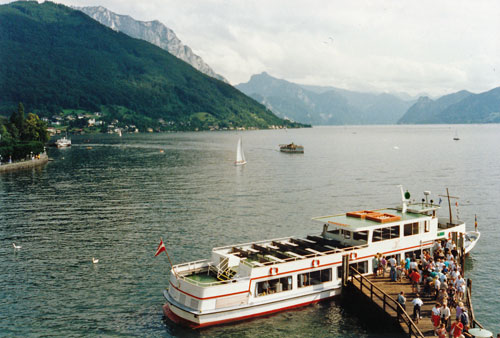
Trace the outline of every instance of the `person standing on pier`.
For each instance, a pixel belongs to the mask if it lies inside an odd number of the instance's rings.
[[[462,323],[457,319],[456,320],[452,325],[450,330],[450,334],[453,338],[457,338],[461,336],[462,336],[462,331],[464,327]]]
[[[414,306],[413,310],[413,314],[415,322],[416,323],[418,324],[419,320],[421,317],[421,306],[423,306],[423,301],[419,298],[419,294],[417,293],[415,298],[412,301],[413,306]]]
[[[379,265],[380,263],[379,258],[379,254],[377,253],[373,258],[372,262],[373,268],[373,273],[376,277],[378,275]]]
[[[391,281],[396,282],[397,278],[396,269],[397,262],[393,255],[391,257],[388,261],[388,262],[390,266],[390,277]]]
[[[404,291],[401,291],[399,295],[398,296],[397,300],[398,302],[406,312],[406,298],[404,296]]]
[[[385,274],[387,265],[387,261],[385,256],[382,256],[381,260],[380,261],[381,268],[382,272],[382,277],[385,277]]]
[[[418,272],[417,270],[413,270],[410,274],[409,276],[411,281],[412,287],[412,292],[414,292],[416,293],[420,291],[419,288],[419,284],[421,276]]]
[[[451,315],[451,311],[446,302],[445,301],[443,305],[440,309],[440,311],[441,323],[445,324],[445,327],[448,328],[450,323],[449,322],[450,317]]]
[[[435,332],[437,332],[438,327],[440,323],[440,310],[441,304],[437,302],[436,302],[435,306],[432,308],[431,313],[432,313],[431,320],[433,324]]]

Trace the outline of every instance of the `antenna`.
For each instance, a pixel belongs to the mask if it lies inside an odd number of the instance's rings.
[[[432,193],[429,191],[424,191],[425,199],[426,204],[428,204],[428,196]]]

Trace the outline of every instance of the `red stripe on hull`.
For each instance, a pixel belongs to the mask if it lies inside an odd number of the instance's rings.
[[[301,307],[320,302],[329,299],[333,298],[334,296],[329,297],[294,305],[277,309],[254,314],[250,315],[227,319],[225,320],[215,321],[201,324],[190,321],[175,314],[170,308],[167,302],[163,307],[163,312],[169,319],[175,323],[191,327],[191,328],[195,329],[217,325],[224,324],[232,322],[241,321],[252,318],[267,315],[272,314],[283,311]]]

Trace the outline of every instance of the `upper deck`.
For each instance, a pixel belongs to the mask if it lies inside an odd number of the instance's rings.
[[[369,230],[374,227],[387,226],[397,223],[404,223],[414,221],[418,221],[429,216],[434,215],[439,206],[427,203],[420,203],[416,204],[410,204],[407,208],[406,212],[402,212],[402,207],[390,208],[386,208],[374,210],[364,210],[344,213],[335,215],[315,217],[313,220],[333,225],[343,229],[355,232]]]

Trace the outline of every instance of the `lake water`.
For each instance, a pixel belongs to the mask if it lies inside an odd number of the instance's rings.
[[[365,323],[359,316],[342,308],[336,300],[241,323],[194,331],[177,326],[163,319],[161,307],[165,303],[161,291],[167,286],[169,265],[165,256],[152,257],[162,236],[175,263],[208,258],[212,247],[294,235],[300,236],[321,231],[321,224],[311,221],[311,217],[356,210],[398,205],[400,194],[397,185],[402,183],[418,201],[430,189],[436,202],[448,187],[452,196],[459,196],[459,215],[472,230],[476,213],[483,238],[469,259],[467,276],[473,279],[473,296],[476,315],[485,328],[500,333],[498,315],[500,276],[500,253],[497,210],[500,204],[500,125],[434,126],[375,126],[323,127],[295,130],[123,135],[82,135],[74,138],[70,149],[49,149],[50,163],[43,168],[0,174],[0,336],[48,335],[67,336],[97,335],[102,336],[211,336],[274,337],[278,336],[365,337],[398,336],[397,331],[386,333]],[[242,167],[233,166],[238,137],[242,137],[248,164]],[[293,142],[306,146],[304,155],[278,152],[277,144]],[[98,265],[91,264],[92,256],[100,260]],[[23,247],[15,252],[12,242]],[[461,140],[453,141],[456,129]],[[444,206],[440,215],[448,214]]]

